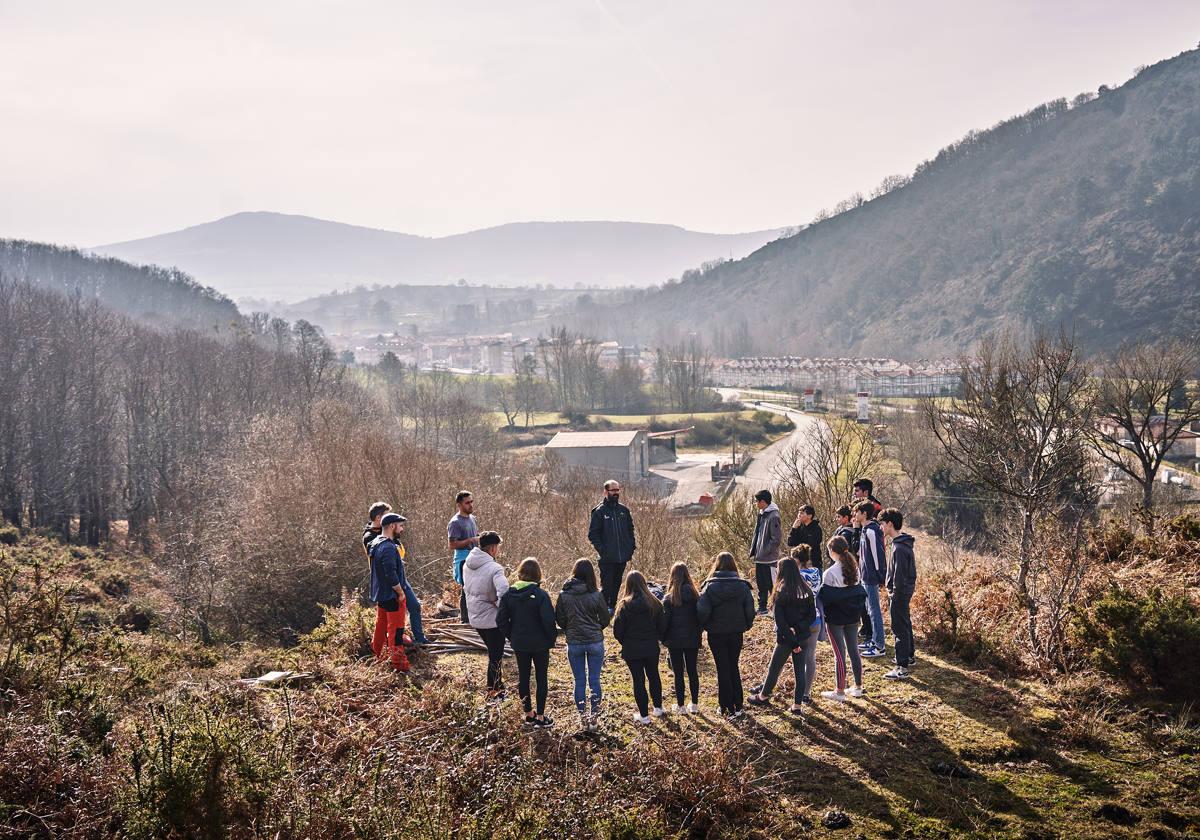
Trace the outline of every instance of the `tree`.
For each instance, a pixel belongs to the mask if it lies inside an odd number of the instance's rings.
[[[513,366],[515,375],[514,392],[515,403],[518,410],[524,414],[524,421],[525,429],[529,428],[533,413],[537,410],[541,397],[541,387],[536,375],[537,360],[532,354],[528,354],[518,359],[514,358]]]
[[[1090,475],[1087,440],[1092,417],[1091,388],[1087,371],[1070,337],[1061,332],[1056,339],[1039,334],[1025,351],[1013,335],[994,338],[984,343],[976,360],[963,359],[962,395],[947,405],[928,398],[923,406],[924,416],[949,461],[961,469],[965,475],[1007,503],[1021,519],[1016,550],[1014,584],[1018,600],[1026,613],[1029,641],[1040,657],[1047,653],[1038,623],[1039,604],[1033,594],[1034,535],[1037,518],[1073,501],[1079,495],[1081,478]]]
[[[1194,343],[1172,340],[1160,343],[1127,345],[1100,364],[1097,371],[1096,424],[1089,428],[1090,441],[1095,452],[1108,463],[1128,476],[1142,489],[1142,508],[1149,512],[1153,511],[1155,480],[1164,458],[1181,434],[1200,419],[1200,392],[1189,384],[1200,365],[1200,352]]]

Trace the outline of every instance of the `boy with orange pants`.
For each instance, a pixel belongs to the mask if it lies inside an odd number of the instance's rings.
[[[389,648],[392,667],[401,672],[408,672],[410,665],[403,648],[403,632],[407,616],[404,589],[403,546],[399,544],[399,536],[403,531],[406,518],[390,511],[381,518],[381,534],[370,544],[371,572],[371,585],[370,598],[377,606],[376,624],[372,640],[372,649],[377,658],[382,657],[385,648]]]

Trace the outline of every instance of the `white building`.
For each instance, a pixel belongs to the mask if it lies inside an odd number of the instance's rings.
[[[560,432],[545,445],[544,450],[551,471],[556,473],[568,470],[581,470],[593,473],[602,481],[611,478],[620,481],[633,481],[647,478],[650,464],[647,433],[641,430],[633,431],[589,432]]]

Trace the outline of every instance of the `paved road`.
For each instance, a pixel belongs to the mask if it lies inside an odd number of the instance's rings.
[[[792,448],[805,446],[807,436],[815,425],[824,422],[818,417],[768,403],[761,403],[757,408],[790,417],[796,426],[795,431],[755,454],[745,474],[737,479],[737,484],[753,491],[764,488],[772,488],[778,484],[776,469],[782,456]]]

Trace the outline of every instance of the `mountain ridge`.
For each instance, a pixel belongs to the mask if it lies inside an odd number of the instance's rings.
[[[463,279],[496,285],[581,284],[592,288],[660,283],[706,261],[747,253],[778,236],[786,228],[735,234],[715,234],[692,231],[672,224],[616,221],[521,221],[433,238],[273,211],[246,211],[155,236],[97,246],[88,250],[138,263],[177,266],[231,296],[299,300],[352,284],[411,284],[438,285]]]

